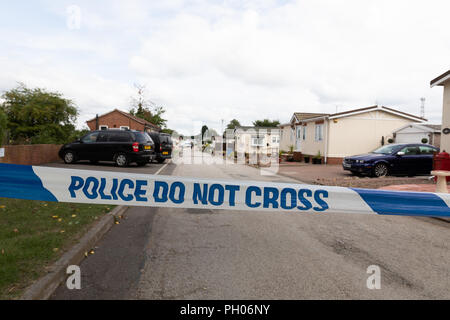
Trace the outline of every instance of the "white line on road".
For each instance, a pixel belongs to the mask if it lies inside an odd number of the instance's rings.
[[[164,170],[168,165],[169,163],[170,165],[171,160],[169,160],[166,164],[161,167],[154,175],[157,175],[163,171],[161,170]]]

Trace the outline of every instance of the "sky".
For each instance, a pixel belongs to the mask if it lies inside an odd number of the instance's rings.
[[[244,125],[251,125],[252,121],[267,118],[287,123],[294,112],[315,112],[332,113],[379,104],[419,115],[421,97],[425,97],[425,117],[432,123],[440,123],[442,110],[442,87],[430,88],[429,81],[450,69],[450,23],[448,19],[450,4],[448,0],[417,1],[413,0],[309,0],[296,1],[256,0],[252,1],[224,0],[146,0],[70,1],[26,0],[4,1],[0,3],[0,92],[10,90],[20,81],[31,87],[40,87],[59,92],[73,101],[79,109],[78,128],[85,126],[85,121],[116,108],[127,111],[131,108],[131,98],[136,92],[134,84],[146,85],[146,98],[165,108],[168,127],[184,134],[197,134],[203,124],[220,131],[234,117]]]

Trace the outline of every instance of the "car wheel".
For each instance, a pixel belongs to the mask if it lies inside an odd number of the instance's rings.
[[[72,164],[76,162],[76,157],[74,152],[72,151],[66,151],[64,154],[64,162],[67,164]]]
[[[128,164],[129,160],[126,154],[120,153],[115,156],[115,164],[120,167],[126,167]]]
[[[376,164],[374,168],[374,172],[373,172],[375,177],[383,177],[387,175],[388,173],[388,169],[387,165],[383,163],[378,163],[380,164]]]

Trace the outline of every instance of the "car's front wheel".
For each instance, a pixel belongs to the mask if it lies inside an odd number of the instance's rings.
[[[64,153],[64,162],[67,164],[72,164],[76,162],[76,156],[74,152],[70,150]]]
[[[379,163],[375,165],[373,173],[375,177],[382,177],[387,176],[388,172],[388,168],[386,164],[382,163]]]
[[[120,153],[115,156],[115,164],[120,167],[126,167],[128,165],[129,161],[129,160],[126,154],[122,153]]]

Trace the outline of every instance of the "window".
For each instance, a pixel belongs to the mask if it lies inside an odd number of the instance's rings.
[[[323,124],[316,124],[315,129],[315,140],[318,141],[322,141],[323,139]]]
[[[273,136],[272,139],[272,143],[279,143],[280,141],[280,140],[279,136]]]
[[[129,133],[127,132],[122,132],[119,131],[115,132],[111,132],[109,137],[109,141],[112,142],[131,142],[131,137]]]
[[[297,139],[300,139],[301,137],[301,127],[297,127]]]
[[[308,127],[304,126],[303,125],[302,131],[303,131],[302,135],[302,139],[305,140],[306,140],[306,128]]]
[[[401,152],[404,152],[406,156],[407,155],[416,155],[420,154],[420,151],[418,147],[412,146],[410,147],[406,147],[401,150]]]
[[[85,143],[93,143],[97,141],[97,138],[99,134],[99,132],[93,132],[95,133],[91,133],[82,138],[82,141]]]
[[[252,146],[264,146],[264,137],[252,136]]]
[[[101,130],[108,130],[108,126],[106,125],[100,125],[99,128]]]
[[[100,132],[97,138],[96,142],[107,142],[108,138],[108,132]]]
[[[145,132],[137,132],[135,133],[134,133],[137,142],[142,143],[153,142],[151,137]]]
[[[430,147],[423,146],[419,146],[420,152],[420,154],[427,154],[431,155],[435,152],[436,152],[438,151]]]

